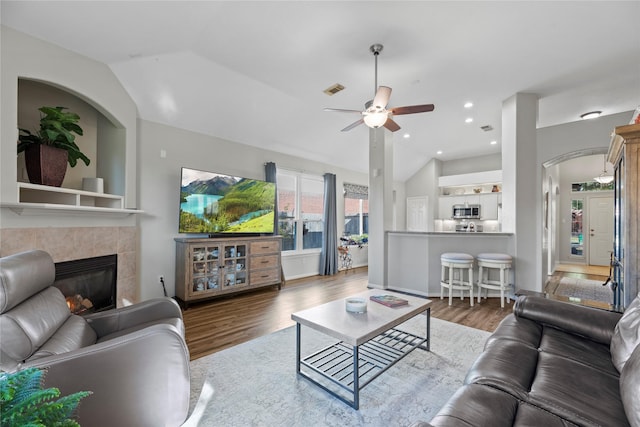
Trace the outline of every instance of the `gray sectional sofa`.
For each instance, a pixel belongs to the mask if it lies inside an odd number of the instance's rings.
[[[505,318],[487,341],[484,350],[467,374],[463,385],[430,422],[416,422],[413,427],[493,426],[543,426],[547,427],[588,426],[640,427],[640,297],[636,299],[623,314],[556,301],[535,296],[520,296],[514,306],[514,313]]]

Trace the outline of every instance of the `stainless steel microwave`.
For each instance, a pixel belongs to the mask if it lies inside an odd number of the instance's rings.
[[[457,219],[480,219],[481,211],[481,206],[478,204],[473,204],[465,205],[459,204],[457,205],[453,205],[452,210],[452,218]]]

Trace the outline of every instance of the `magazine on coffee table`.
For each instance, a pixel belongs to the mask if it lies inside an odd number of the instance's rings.
[[[408,300],[400,298],[390,295],[373,295],[369,297],[371,300],[389,307],[395,307],[404,305],[408,305]]]

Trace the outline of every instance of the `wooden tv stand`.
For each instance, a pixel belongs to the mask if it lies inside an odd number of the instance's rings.
[[[199,301],[220,296],[276,285],[281,286],[281,236],[265,236],[262,237],[176,238],[176,261],[175,276],[176,298],[186,310],[190,302]]]

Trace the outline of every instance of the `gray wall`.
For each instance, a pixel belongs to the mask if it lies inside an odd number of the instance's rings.
[[[175,237],[181,236],[178,232],[180,171],[182,166],[257,179],[264,179],[264,163],[272,161],[280,168],[291,169],[321,176],[328,172],[336,174],[338,196],[342,193],[343,182],[367,185],[368,181],[367,175],[337,168],[332,166],[283,154],[260,149],[222,139],[142,120],[138,120],[138,166],[140,205],[147,213],[140,216],[140,242],[141,300],[162,296],[162,288],[157,279],[160,274],[164,276],[168,293],[173,296],[175,287]],[[319,253],[283,257],[283,268],[287,279],[319,274]],[[337,197],[338,233],[342,234],[344,219],[344,198]],[[166,157],[161,157],[161,151],[166,152]]]

